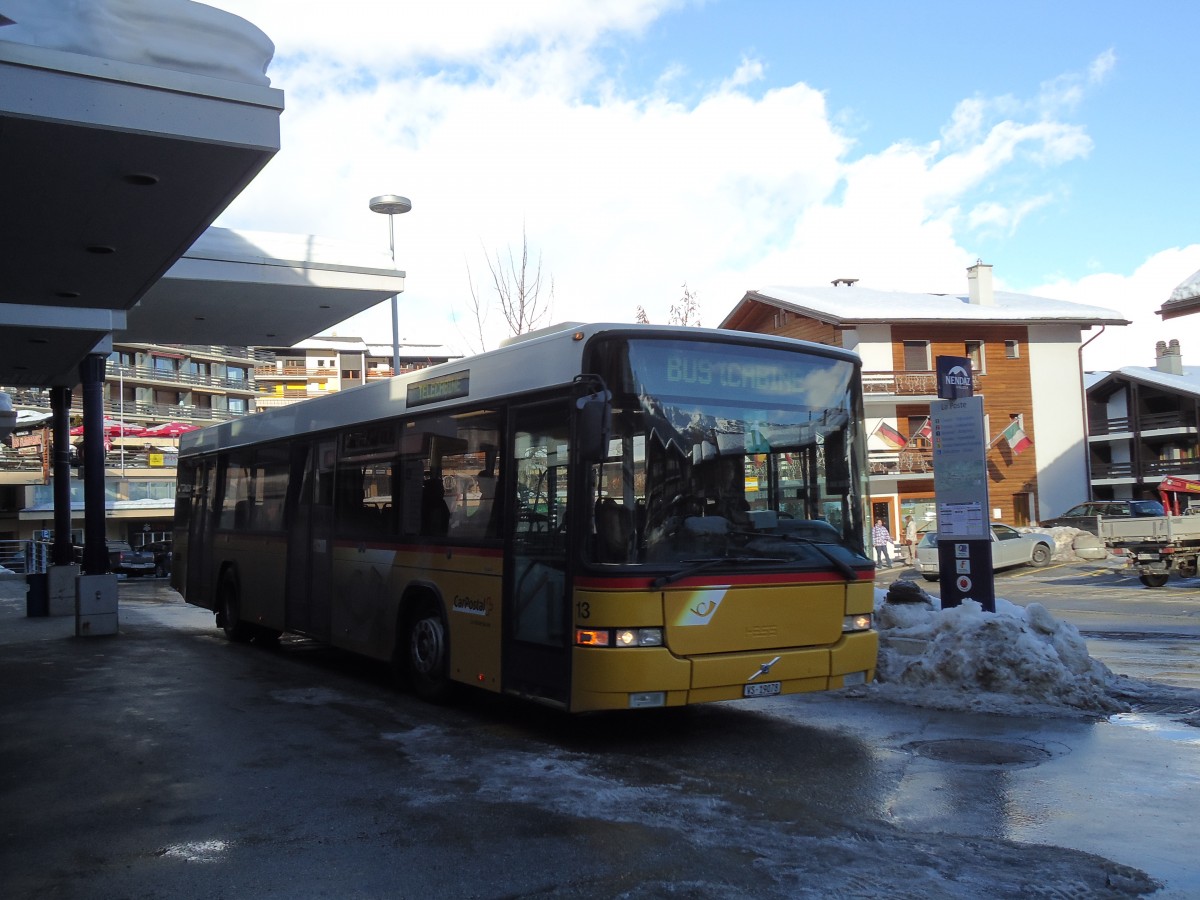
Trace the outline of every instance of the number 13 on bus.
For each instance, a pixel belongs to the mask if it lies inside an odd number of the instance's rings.
[[[271,642],[291,632],[387,662],[418,696],[441,701],[460,684],[525,698],[571,711],[649,708],[841,688],[873,679],[878,641],[873,625],[873,565],[865,551],[866,472],[859,359],[851,351],[787,339],[692,328],[590,324],[524,337],[498,350],[185,434],[179,456],[172,582],[188,602],[211,610],[231,641]]]

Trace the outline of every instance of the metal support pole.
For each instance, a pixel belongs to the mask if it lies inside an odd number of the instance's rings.
[[[52,440],[53,448],[52,469],[54,537],[51,562],[55,565],[69,565],[74,561],[71,534],[71,515],[70,418],[71,390],[64,387],[51,387],[50,392],[52,419]]]
[[[108,569],[105,520],[105,466],[103,388],[106,356],[92,353],[80,363],[81,394],[83,410],[84,516],[84,548],[82,564],[83,574],[90,575],[104,574]]]

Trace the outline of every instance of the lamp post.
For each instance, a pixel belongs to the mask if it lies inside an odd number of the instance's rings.
[[[412,207],[411,201],[405,197],[392,194],[387,194],[374,197],[370,200],[369,207],[373,212],[387,215],[389,222],[389,245],[393,266],[395,265],[393,220],[395,215],[409,212]],[[399,338],[398,315],[398,293],[392,296],[392,344],[393,348],[392,367],[393,377],[399,374]]]

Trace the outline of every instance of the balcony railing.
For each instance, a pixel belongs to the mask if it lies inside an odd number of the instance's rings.
[[[1107,463],[1103,462],[1092,462],[1091,473],[1093,480],[1108,479],[1134,479],[1146,481],[1154,481],[1168,475],[1182,475],[1193,476],[1200,472],[1200,459],[1192,458],[1152,460],[1144,462],[1140,471],[1135,470],[1133,463],[1128,461]]]
[[[159,422],[176,421],[197,421],[207,423],[239,418],[253,412],[253,410],[238,411],[171,404],[160,404],[130,401],[105,400],[102,405],[105,417],[116,420],[124,420],[132,423],[147,419]],[[49,392],[37,389],[19,390],[9,390],[15,407],[51,411]],[[72,396],[71,415],[75,417],[82,415],[82,397]]]
[[[932,459],[932,450],[924,449],[906,449],[898,451],[870,451],[868,461],[870,474],[878,476],[927,474],[931,474],[933,470]]]
[[[862,375],[863,393],[868,397],[884,395],[889,396],[938,396],[936,372],[930,371],[864,371]],[[978,393],[982,388],[982,383],[978,374],[972,374],[973,389]]]
[[[1158,430],[1183,429],[1197,430],[1197,421],[1193,415],[1179,411],[1171,411],[1166,413],[1142,414],[1132,417],[1128,416],[1089,420],[1089,434],[1097,436],[1137,431],[1142,432]]]
[[[275,355],[273,351],[262,350],[244,346],[220,345],[191,345],[139,342],[132,343],[118,342],[119,347],[141,349],[151,352],[155,347],[188,357],[202,357],[259,361],[271,360]]]
[[[121,380],[164,383],[176,386],[210,388],[215,390],[228,391],[254,392],[255,386],[251,380],[195,374],[184,372],[159,369],[149,366],[121,366],[108,362],[106,366],[106,379],[110,382]]]

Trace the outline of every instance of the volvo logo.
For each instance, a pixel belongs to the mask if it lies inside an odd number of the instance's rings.
[[[768,675],[771,669],[782,657],[778,656],[768,662],[760,665],[759,669],[750,676],[747,681],[752,681],[761,675]]]

